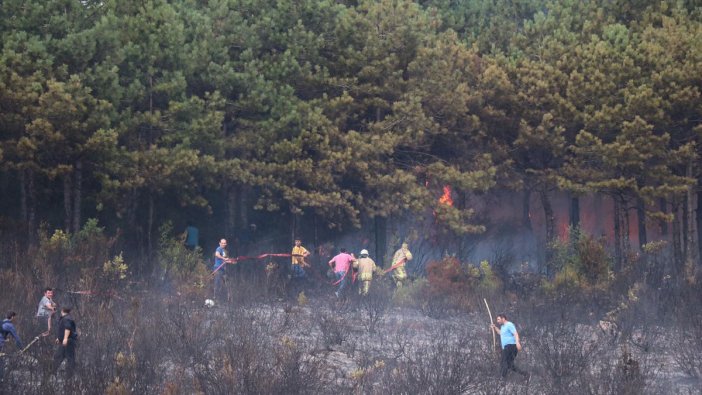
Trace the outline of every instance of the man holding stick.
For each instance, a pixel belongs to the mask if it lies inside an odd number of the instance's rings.
[[[497,315],[496,321],[499,327],[491,323],[491,327],[494,332],[500,335],[501,340],[502,352],[501,357],[500,372],[503,379],[507,376],[508,372],[512,370],[527,377],[527,373],[515,367],[514,360],[517,354],[522,348],[520,341],[519,335],[513,323],[509,321],[504,313],[502,313]]]

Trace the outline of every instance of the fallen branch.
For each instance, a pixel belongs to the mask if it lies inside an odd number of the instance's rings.
[[[26,351],[35,343],[41,338],[39,337],[43,337],[43,334],[35,337],[34,338],[34,339],[21,350],[20,349],[19,353],[23,353]],[[47,334],[48,336],[48,333]]]
[[[483,299],[488,312],[491,324],[494,325],[494,323],[492,315],[488,304],[485,298]],[[492,332],[493,342],[493,351],[497,350],[496,349],[496,336],[495,332],[491,327],[490,329],[491,334]]]

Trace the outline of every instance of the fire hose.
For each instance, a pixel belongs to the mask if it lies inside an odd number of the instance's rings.
[[[241,256],[234,258],[228,258],[223,261],[210,275],[214,275],[218,271],[226,264],[235,264],[241,261],[246,260],[259,260],[268,257],[291,257],[293,254],[285,253],[266,253],[256,256]]]

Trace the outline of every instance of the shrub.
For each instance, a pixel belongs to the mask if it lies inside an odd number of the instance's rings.
[[[596,239],[589,235],[577,231],[569,230],[570,237],[567,241],[557,240],[550,244],[551,258],[547,265],[552,276],[550,280],[546,279],[542,281],[543,289],[549,293],[568,291],[568,292],[589,291],[595,288],[601,289],[609,285],[611,276],[610,267],[611,258],[605,250],[604,240]]]
[[[420,307],[426,302],[429,291],[429,281],[425,278],[419,278],[411,282],[408,282],[400,288],[396,289],[393,297],[393,301],[396,305],[404,307]]]
[[[383,320],[386,313],[390,306],[391,300],[391,292],[386,283],[376,281],[371,288],[367,296],[361,297],[359,302],[361,310],[363,313],[362,322],[367,330],[370,332],[375,332],[379,325]]]
[[[462,310],[466,310],[472,307],[478,295],[491,294],[500,289],[501,283],[497,276],[487,261],[482,261],[479,267],[470,266],[466,268],[454,257],[447,257],[440,261],[430,262],[427,267],[427,278],[429,285],[429,303],[444,303],[446,307]]]
[[[128,267],[125,263],[121,251],[120,254],[116,256],[111,260],[106,261],[103,266],[103,272],[105,276],[113,279],[114,280],[122,280],[126,279]]]
[[[198,265],[204,265],[201,248],[197,247],[192,251],[187,249],[182,241],[172,236],[173,232],[173,227],[170,222],[166,222],[159,228],[160,237],[159,241],[158,258],[159,264],[164,271],[165,276],[171,276],[180,280],[188,279],[198,269]]]
[[[488,261],[484,260],[480,262],[479,289],[485,293],[489,294],[498,291],[502,285],[500,280],[493,270]]]

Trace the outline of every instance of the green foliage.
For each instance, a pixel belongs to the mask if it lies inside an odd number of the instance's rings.
[[[87,220],[81,230],[74,234],[71,240],[71,244],[72,250],[70,256],[71,263],[75,264],[79,267],[84,268],[100,268],[104,262],[108,261],[112,247],[116,241],[116,237],[108,237],[105,233],[105,228],[98,226],[97,219],[92,218]]]
[[[426,303],[430,287],[428,279],[422,277],[403,285],[401,288],[397,288],[393,296],[393,301],[396,305],[406,307],[421,307],[423,303]]]
[[[428,298],[443,303],[447,306],[462,309],[468,309],[474,306],[476,300],[480,300],[479,296],[489,296],[499,291],[501,283],[490,266],[488,261],[482,261],[478,267],[462,265],[460,261],[454,257],[447,257],[439,261],[430,262],[427,266],[427,278],[429,286]]]
[[[480,262],[480,272],[478,288],[483,291],[489,294],[495,292],[499,291],[502,285],[498,277],[494,272],[488,261],[485,260]],[[473,274],[472,277],[476,277]]]
[[[95,239],[101,240],[105,237],[104,234],[105,228],[98,226],[98,220],[94,218],[89,218],[83,226],[82,229],[75,234],[73,239],[75,243],[83,243],[88,242]]]
[[[543,280],[542,284],[544,289],[548,291],[563,291],[576,292],[580,290],[587,290],[606,287],[610,282],[612,276],[610,267],[612,258],[604,247],[606,242],[603,238],[597,239],[578,230],[569,229],[568,238],[564,240],[557,240],[551,243],[552,258],[548,265],[552,278]]]
[[[128,268],[121,253],[110,259],[116,238],[107,236],[103,227],[99,227],[97,219],[89,219],[81,230],[73,234],[57,229],[49,236],[48,226],[43,224],[39,232],[38,244],[31,255],[30,266],[42,284],[57,284],[68,289],[75,287],[79,289],[101,292],[116,286],[117,282],[126,279]]]
[[[52,267],[59,268],[65,266],[70,266],[76,269],[101,267],[103,263],[107,261],[107,257],[115,239],[107,237],[104,232],[104,227],[99,227],[97,219],[89,219],[80,231],[73,234],[67,233],[57,228],[52,235],[48,237],[48,230],[44,224],[39,233],[38,256],[41,263]]]
[[[107,225],[140,230],[150,248],[156,218],[174,218],[191,206],[213,215],[238,190],[255,191],[251,205],[260,210],[313,215],[329,227],[357,226],[365,219],[434,211],[444,231],[461,235],[485,232],[486,224],[467,202],[469,198],[498,188],[546,194],[558,189],[577,194],[609,194],[622,205],[641,200],[648,217],[664,218],[656,199],[675,200],[699,182],[699,129],[702,70],[702,15],[694,2],[506,0],[485,1],[411,0],[315,1],[236,0],[212,2],[52,2],[7,0],[0,11],[0,148],[2,177],[7,180],[11,207],[22,207],[21,220],[32,232],[39,221],[52,217],[53,202],[63,201],[65,231],[77,233],[83,217],[98,214]],[[438,204],[437,191],[448,184],[459,198],[453,206]],[[71,257],[83,264],[108,258],[90,250],[87,257]]]
[[[177,279],[190,281],[195,279],[199,267],[204,267],[201,248],[197,247],[192,251],[186,248],[181,239],[173,235],[173,225],[169,222],[165,222],[159,229],[160,237],[158,251],[158,263],[167,276],[172,276]]]
[[[301,291],[298,295],[297,300],[298,306],[302,307],[306,306],[309,302],[309,298],[305,295],[304,291]]]
[[[105,276],[111,278],[115,280],[123,280],[127,278],[128,265],[124,261],[121,251],[120,254],[115,256],[110,260],[106,261],[103,266],[103,272]]]

